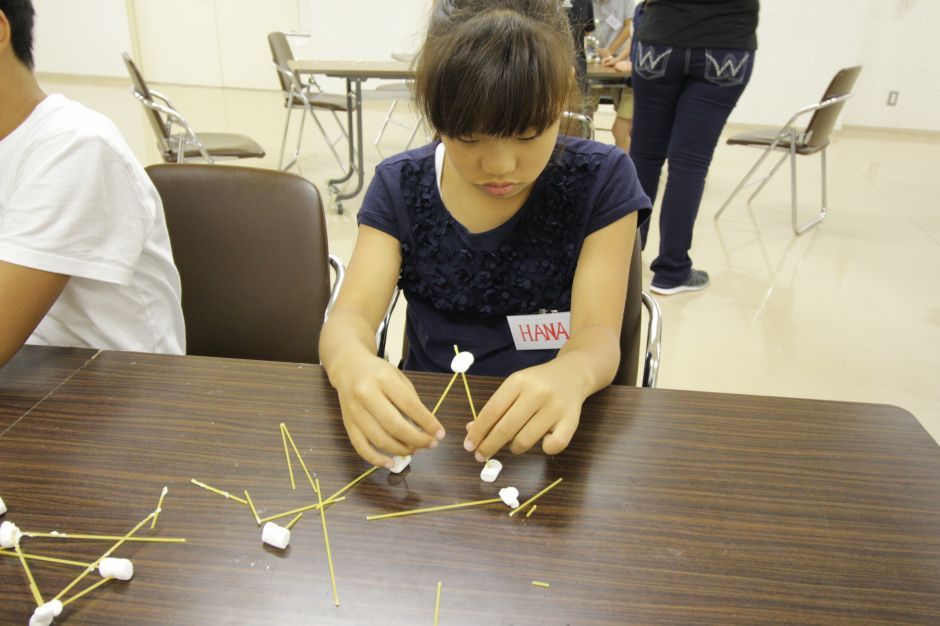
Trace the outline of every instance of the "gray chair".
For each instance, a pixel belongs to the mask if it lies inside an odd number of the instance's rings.
[[[762,147],[763,153],[715,214],[716,221],[741,190],[755,184],[760,184],[747,200],[749,204],[789,156],[791,171],[790,191],[791,209],[791,227],[797,236],[821,222],[827,215],[827,180],[826,149],[830,142],[829,138],[846,100],[851,97],[851,93],[862,67],[856,66],[840,70],[831,81],[820,102],[800,109],[781,128],[768,128],[737,134],[728,139],[727,144]],[[797,183],[796,156],[820,153],[821,165],[821,207],[817,217],[802,225],[798,225],[797,210]],[[775,151],[783,151],[782,156],[766,176],[751,181],[751,178],[769,154]],[[797,120],[808,113],[813,114],[805,128],[796,127]]]
[[[345,268],[337,258],[329,255],[324,214],[320,194],[311,182],[294,174],[251,168],[186,164],[149,166],[147,170],[162,199],[175,262],[180,272],[188,354],[237,358],[312,363],[319,363],[318,345],[321,328],[342,283]],[[331,289],[330,266],[337,276]]]
[[[190,160],[204,160],[210,164],[221,159],[262,158],[266,155],[262,147],[248,136],[232,133],[197,133],[172,104],[166,96],[149,88],[137,66],[126,52],[122,56],[132,82],[132,92],[136,99],[145,107],[148,119],[157,137],[158,148],[164,161],[168,163],[180,163]]]
[[[661,360],[662,313],[658,303],[648,294],[642,290],[642,266],[640,237],[636,236],[630,269],[619,344],[621,355],[621,361],[612,384],[653,388],[657,386],[658,376]],[[385,315],[377,330],[376,341],[378,355],[387,358],[386,351],[387,332],[391,316],[400,294],[396,287]],[[643,309],[647,311],[646,347],[643,357],[643,368],[641,374],[639,366]],[[406,334],[403,338],[402,355],[402,364],[407,356],[409,346]]]
[[[346,95],[324,93],[311,74],[305,83],[299,75],[291,70],[288,64],[294,57],[285,34],[281,32],[270,32],[267,37],[272,56],[272,64],[277,72],[286,111],[286,117],[281,146],[278,168],[287,171],[296,163],[300,153],[305,120],[309,113],[342,171],[347,168],[337,150],[336,145],[347,138],[348,134],[337,113],[349,111]],[[293,110],[301,110],[301,121],[293,158],[287,165],[282,164]],[[316,114],[317,110],[330,112],[340,132],[335,139],[330,136]]]

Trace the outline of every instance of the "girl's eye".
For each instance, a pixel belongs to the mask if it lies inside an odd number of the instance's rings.
[[[461,137],[456,137],[456,140],[462,143],[466,143],[468,144],[472,143],[476,143],[479,141],[472,136],[463,136]]]
[[[533,136],[518,137],[516,138],[520,141],[532,141],[538,138],[540,136],[538,135],[531,135]]]

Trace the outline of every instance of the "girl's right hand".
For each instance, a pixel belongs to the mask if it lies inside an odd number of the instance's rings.
[[[368,353],[344,359],[333,377],[338,394],[344,425],[354,449],[366,461],[376,466],[391,468],[392,462],[389,454],[402,456],[409,455],[422,448],[435,448],[446,433],[441,424],[421,402],[413,385],[403,373],[383,359]]]

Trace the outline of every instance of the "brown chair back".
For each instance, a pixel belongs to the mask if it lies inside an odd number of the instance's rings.
[[[188,354],[225,357],[312,363],[319,363],[318,342],[330,293],[327,234],[321,197],[313,183],[299,176],[271,170],[198,164],[153,165],[146,169],[162,198],[174,257],[181,277]]]
[[[623,319],[620,336],[620,342],[621,362],[612,384],[631,386],[640,386],[643,382],[638,380],[638,370],[642,325],[642,275],[641,238],[637,232],[630,267]]]
[[[122,53],[122,57],[131,79],[134,91],[142,98],[149,102],[153,102],[153,97],[143,77],[135,63],[127,53]],[[148,120],[153,128],[160,142],[161,149],[165,151],[169,149],[169,142],[170,138],[167,122],[157,110],[145,106],[147,113]]]
[[[284,33],[279,31],[275,31],[268,34],[267,38],[271,52],[273,62],[280,67],[287,69],[289,61],[293,60],[293,55],[290,46]],[[282,72],[278,71],[278,77],[282,91],[286,94],[292,93],[294,88],[289,79]]]
[[[833,105],[817,110],[812,116],[804,134],[806,147],[818,149],[825,146],[845,103],[844,100]],[[840,70],[831,81],[820,102],[836,97],[850,94],[856,82],[862,67],[856,66]]]

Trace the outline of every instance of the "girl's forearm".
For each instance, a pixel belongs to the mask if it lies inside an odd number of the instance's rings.
[[[579,329],[576,335],[571,338],[559,352],[554,361],[568,370],[571,376],[579,380],[585,398],[610,385],[616,375],[620,362],[619,337],[615,336],[611,329],[607,327],[598,326],[596,327]]]

